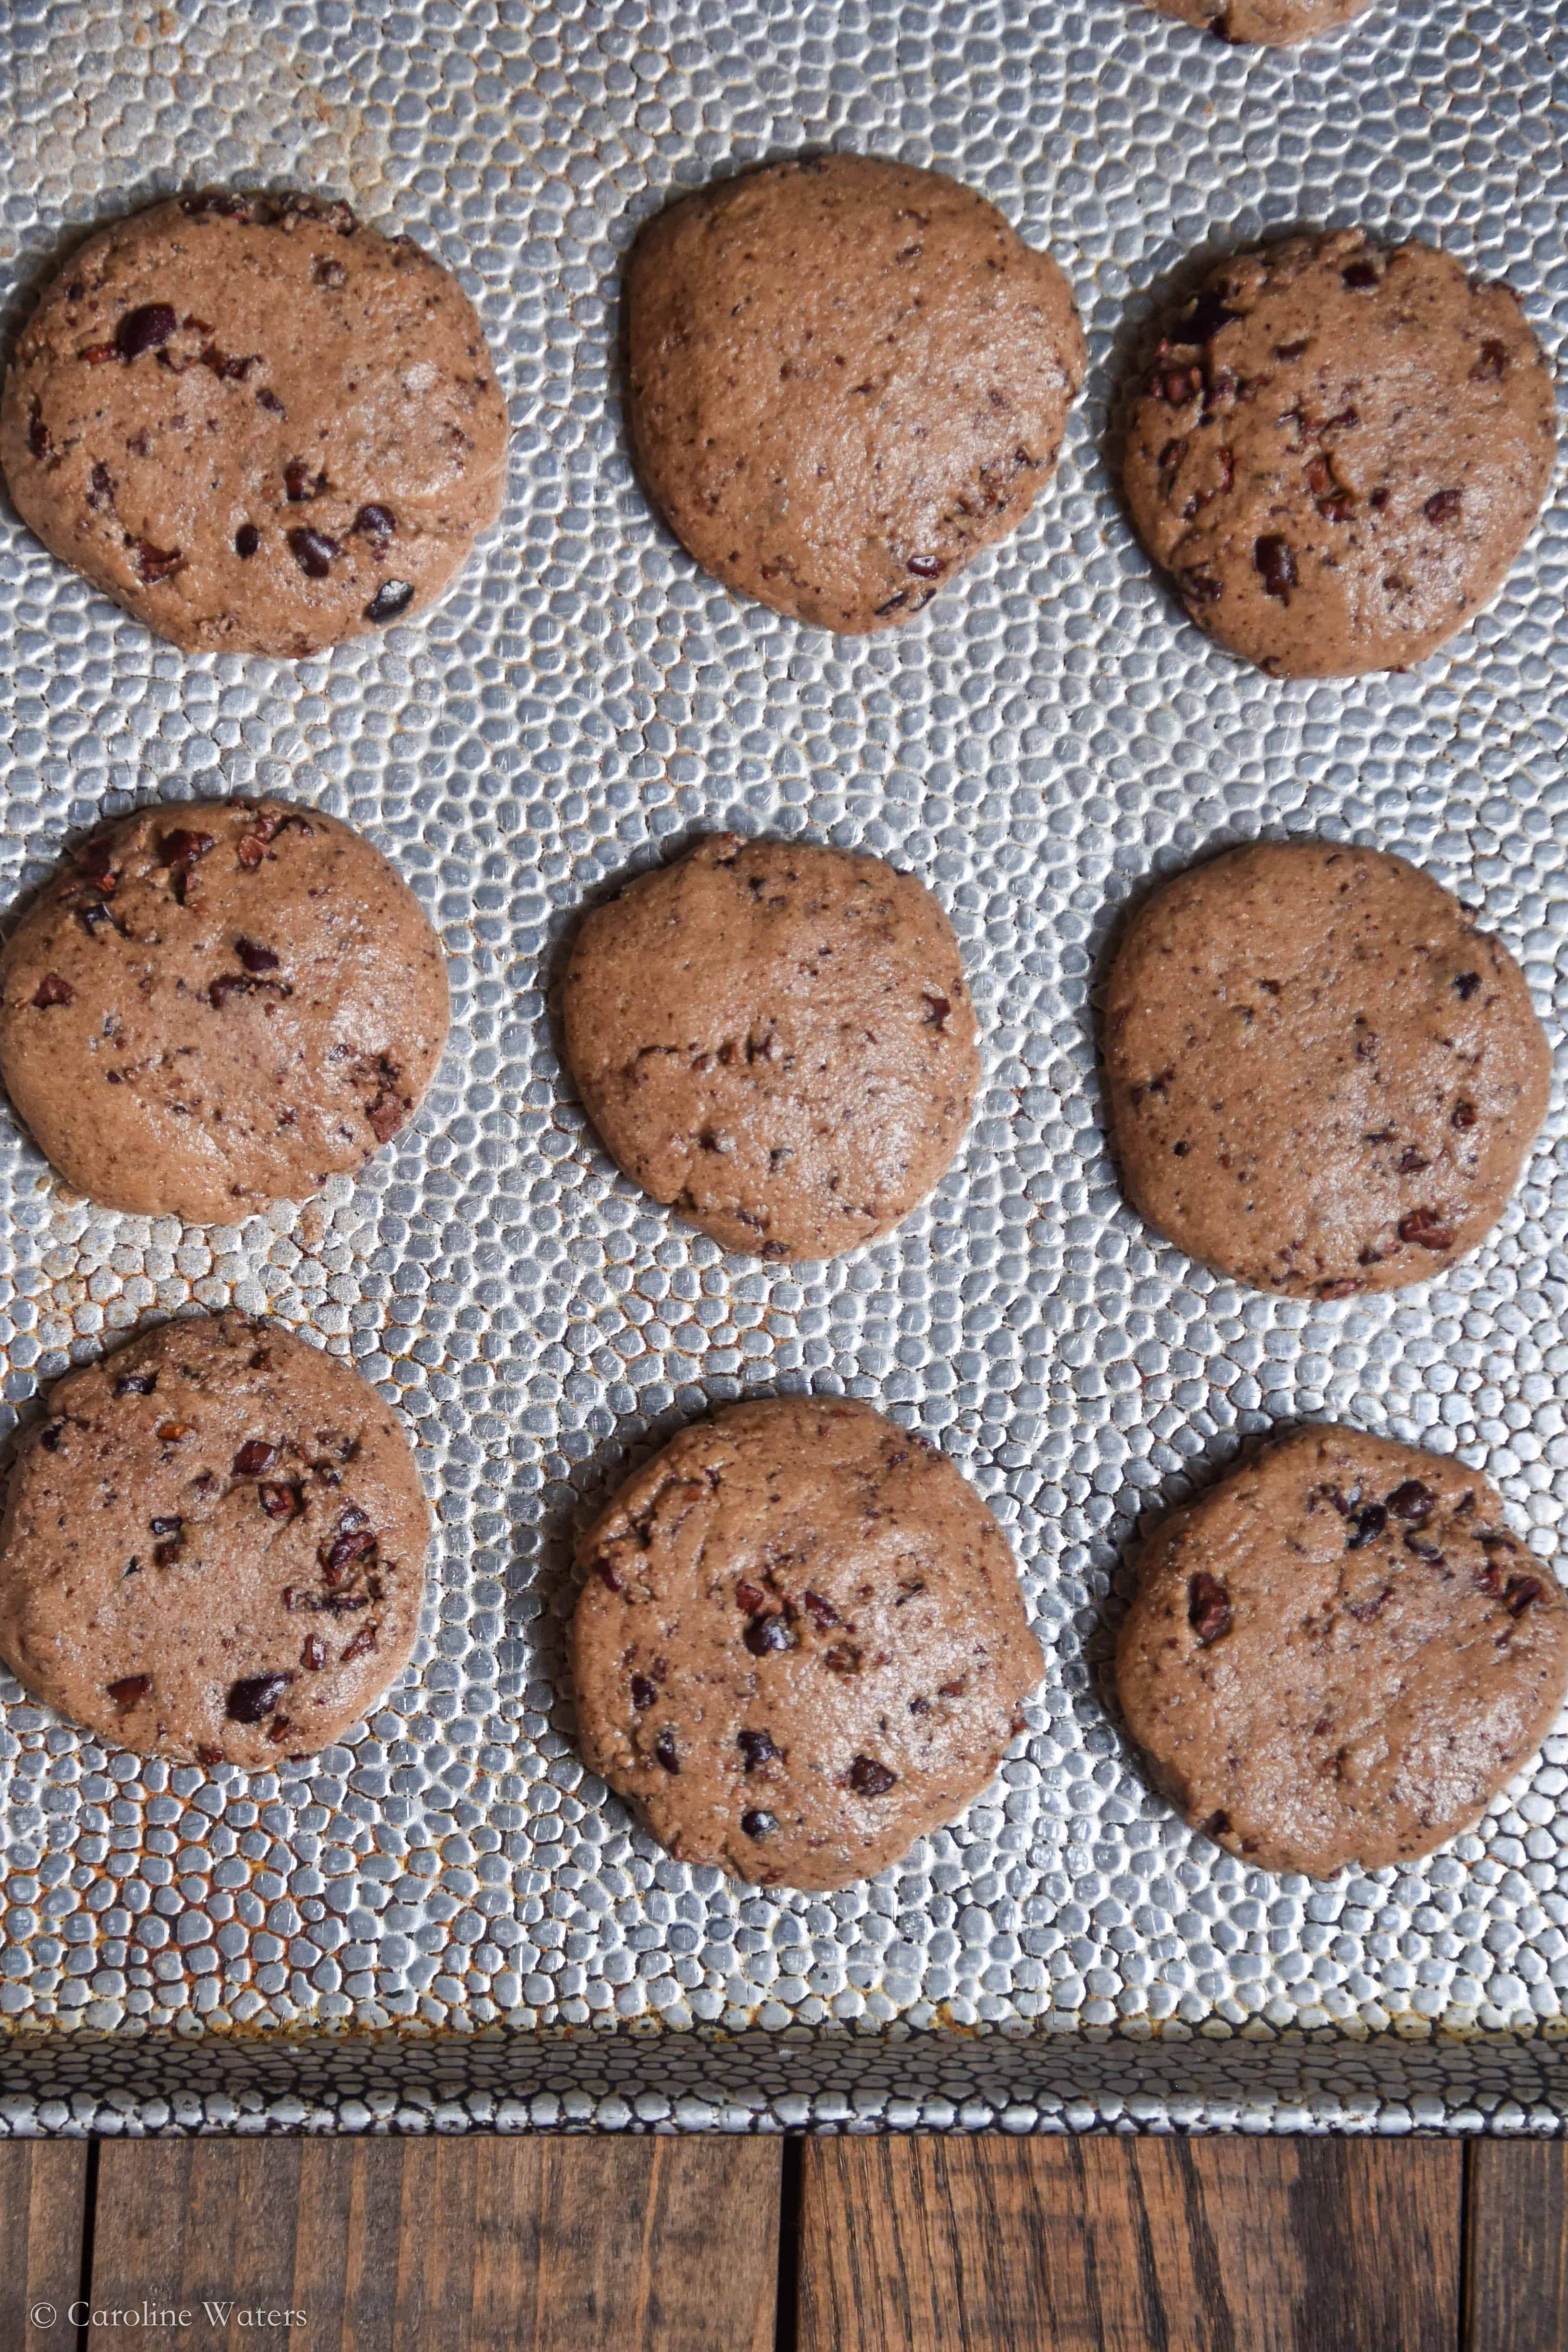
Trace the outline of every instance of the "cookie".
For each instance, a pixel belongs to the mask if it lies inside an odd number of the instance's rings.
[[[577,1543],[584,1580],[573,1623],[572,1654],[581,1748],[588,1766],[637,1807],[654,1833],[679,1860],[718,1866],[752,1884],[836,1889],[896,1862],[921,1835],[952,1821],[989,1782],[1043,1671],[1007,1544],[991,1514],[944,1454],[860,1402],[833,1398],[784,1398],[736,1405],[684,1430],[626,1485]]]
[[[874,858],[824,847],[721,835],[704,840],[678,864],[641,876],[583,922],[566,975],[563,1006],[567,1062],[591,1120],[625,1173],[731,1249],[774,1259],[819,1259],[856,1248],[895,1227],[936,1184],[960,1144],[980,1078],[974,1019],[956,940],[943,910],[919,882]]]
[[[507,411],[473,307],[451,277],[412,241],[361,227],[346,205],[247,192],[197,194],[164,202],[99,230],[74,252],[45,290],[19,341],[0,400],[0,462],[18,512],[47,548],[155,633],[183,648],[301,657],[422,611],[441,593],[500,510],[504,487]]]
[[[801,621],[847,634],[904,624],[980,551],[1014,530],[1056,468],[1068,410],[1084,374],[1085,346],[1069,286],[1050,256],[1028,247],[986,200],[942,175],[878,158],[834,153],[767,167],[701,190],[652,219],[638,235],[626,276],[630,437],[641,478],[671,529],[700,563],[732,590]]]
[[[447,984],[442,948],[413,893],[372,844],[328,815],[268,799],[150,808],[98,832],[26,908],[0,955],[0,1079],[41,1150],[69,1184],[105,1207],[232,1223],[270,1201],[308,1196],[336,1172],[353,1173],[414,1115],[439,1063],[447,1027]]]
[[[392,1410],[347,1366],[274,1327],[228,1312],[167,1322],[56,1384],[15,1458],[0,1531],[0,1654],[32,1694],[110,1746],[184,1762],[270,1768],[341,1738],[375,1705],[405,1666],[416,1645],[430,1520],[406,1435]]]
[[[1449,894],[1400,857],[1338,844],[1261,843],[1227,853],[1165,884],[1136,912],[1114,961],[1104,996],[1104,1055],[1115,1148],[1128,1196],[1147,1221],[1195,1258],[1258,1289],[1331,1298],[1428,1280],[1476,1248],[1500,1217],[1548,1106],[1550,1053],[1519,966]]]
[[[1136,1596],[1120,1633],[1115,1671],[1121,1706],[1155,1784],[1189,1822],[1242,1858],[1268,1869],[1325,1877],[1352,1861],[1370,1869],[1425,1855],[1475,1822],[1549,1733],[1568,1686],[1568,1600],[1551,1570],[1507,1530],[1498,1494],[1465,1464],[1342,1427],[1312,1425],[1267,1444],[1193,1504],[1163,1518],[1140,1549]]]
[[[1145,5],[1238,45],[1295,45],[1339,28],[1363,11],[1369,0],[1145,0]]]
[[[1217,267],[1171,324],[1131,413],[1123,482],[1134,525],[1149,553],[1169,572],[1190,616],[1220,643],[1278,677],[1339,677],[1408,667],[1432,653],[1489,601],[1525,543],[1551,480],[1555,451],[1554,389],[1544,357],[1510,288],[1469,280],[1457,258],[1420,244],[1386,251],[1351,229],[1237,255]]]

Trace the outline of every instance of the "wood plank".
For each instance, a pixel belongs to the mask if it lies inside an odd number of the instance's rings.
[[[1559,2139],[1548,2141],[1478,2140],[1468,2147],[1468,2257],[1466,2271],[1466,2352],[1560,2352],[1568,2340],[1568,2145]]]
[[[432,2138],[416,2140],[289,2140],[110,2143],[103,2148],[94,2250],[93,2301],[123,2307],[148,2300],[203,2315],[203,2304],[230,2306],[219,2326],[142,2326],[138,2344],[165,2352],[197,2342],[250,2352],[261,2336],[244,2311],[302,2311],[300,2338],[319,2352],[578,2352],[599,2342],[650,2352],[772,2352],[777,2283],[780,2143],[749,2139]]]
[[[64,2315],[79,2294],[88,2154],[86,2142],[0,2141],[0,2345],[74,2347],[77,2333]],[[57,2315],[51,2324],[30,2325],[29,2314],[46,2305]]]
[[[1237,2138],[1022,2139],[994,2137],[816,2140],[805,2147],[799,2300],[802,2352],[1452,2352],[1458,2339],[1463,2150],[1455,2144]]]

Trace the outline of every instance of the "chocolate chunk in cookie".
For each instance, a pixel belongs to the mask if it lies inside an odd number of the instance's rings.
[[[941,1452],[858,1402],[793,1397],[738,1405],[684,1430],[624,1486],[576,1547],[584,1575],[571,1643],[584,1759],[637,1808],[671,1853],[758,1884],[835,1889],[899,1860],[920,1835],[952,1821],[991,1780],[1043,1670],[1005,1538],[986,1507]]]
[[[1132,403],[1123,481],[1133,520],[1146,549],[1171,575],[1191,617],[1222,644],[1278,676],[1335,677],[1408,667],[1436,649],[1491,598],[1526,541],[1551,479],[1555,450],[1554,388],[1542,352],[1508,287],[1469,280],[1458,259],[1420,244],[1386,250],[1350,229],[1237,255],[1218,267],[1170,325]]]
[[[156,633],[184,648],[304,656],[422,609],[442,592],[500,509],[504,486],[507,411],[473,308],[451,277],[405,236],[389,239],[358,224],[347,205],[249,192],[182,196],[108,226],[78,248],[46,290],[20,338],[0,399],[0,463],[17,509],[47,548]]]
[[[617,1163],[638,1183],[731,1248],[777,1259],[818,1259],[852,1249],[895,1227],[935,1185],[959,1146],[980,1077],[974,1020],[956,940],[943,910],[917,880],[870,857],[800,843],[753,841],[712,835],[674,866],[642,876],[584,921],[566,976],[563,1008],[567,1060],[590,1116]]]
[[[408,1663],[417,1636],[430,1519],[405,1433],[382,1399],[347,1366],[273,1326],[230,1313],[168,1321],[57,1383],[16,1454],[0,1529],[0,1654],[33,1694],[111,1746],[187,1762],[270,1768],[341,1738],[374,1706]]]
[[[232,1223],[271,1200],[305,1198],[335,1172],[354,1172],[414,1115],[438,1065],[447,1028],[447,984],[442,948],[412,891],[369,841],[321,812],[264,801],[171,804],[142,811],[95,834],[29,907],[0,954],[0,1078],[43,1152],[70,1184],[106,1207]]]
[[[1568,1687],[1568,1599],[1550,1569],[1508,1529],[1498,1494],[1464,1464],[1342,1427],[1312,1425],[1267,1444],[1193,1504],[1166,1517],[1140,1547],[1137,1594],[1120,1634],[1116,1674],[1121,1706],[1155,1783],[1189,1822],[1248,1863],[1323,1877],[1352,1861],[1369,1869],[1425,1855],[1473,1823],[1548,1735]]]
[[[1321,841],[1259,844],[1227,853],[1162,886],[1135,914],[1117,954],[1104,995],[1103,1047],[1115,1145],[1128,1196],[1150,1223],[1202,1262],[1259,1288],[1331,1298],[1427,1280],[1478,1247],[1500,1216],[1547,1108],[1550,1053],[1519,966],[1448,893],[1397,856]]]
[[[627,273],[631,434],[640,475],[672,530],[700,563],[731,588],[797,619],[844,633],[869,632],[907,622],[983,548],[1014,530],[1056,468],[1068,410],[1085,370],[1084,341],[1068,282],[1050,256],[1028,247],[985,199],[942,175],[877,158],[837,153],[770,166],[700,191],[657,216],[640,233]]]

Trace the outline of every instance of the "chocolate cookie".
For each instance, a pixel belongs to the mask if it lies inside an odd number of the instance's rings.
[[[736,1405],[686,1429],[625,1486],[576,1547],[586,1577],[574,1619],[572,1648],[581,1745],[586,1763],[640,1809],[653,1832],[679,1860],[717,1865],[751,1883],[829,1890],[873,1874],[901,1856],[920,1835],[952,1820],[989,1782],[1043,1671],[1006,1541],[986,1507],[941,1452],[859,1402],[832,1398],[787,1398]]]
[[[792,617],[840,632],[863,633],[906,622],[982,549],[1012,532],[1056,468],[1068,410],[1084,373],[1085,347],[1069,286],[1050,256],[1027,247],[989,202],[942,175],[878,158],[831,154],[767,167],[700,191],[652,219],[638,236],[626,275],[630,434],[642,478],[678,538],[723,583]]]
[[[231,1223],[273,1199],[301,1199],[336,1172],[355,1172],[416,1110],[440,1059],[447,1025],[447,985],[442,948],[415,896],[380,853],[353,830],[321,813],[266,801],[180,803],[142,811],[94,835],[26,911],[0,955],[0,1078],[45,1155],[73,1187],[107,1207]]]
[[[873,858],[816,845],[712,835],[677,864],[642,876],[584,921],[566,975],[563,1003],[566,1057],[588,1113],[615,1159],[634,1181],[731,1249],[775,1259],[817,1259],[850,1250],[894,1228],[935,1185],[958,1148],[980,1079],[974,1019],[952,925],[921,884]]]
[[[184,648],[302,656],[423,610],[445,589],[502,502],[508,417],[476,313],[456,282],[407,236],[388,239],[358,225],[349,207],[299,195],[218,193],[166,201],[98,231],[63,265],[23,331],[0,398],[0,462],[18,511],[48,549],[159,635]]]
[[[347,1367],[275,1327],[229,1313],[169,1321],[57,1383],[15,1458],[0,1533],[0,1654],[30,1692],[111,1746],[174,1759],[267,1769],[340,1738],[378,1702],[408,1662],[418,1631],[430,1518],[406,1436],[392,1410]]]
[[[1527,539],[1550,482],[1555,452],[1554,392],[1545,358],[1508,287],[1469,280],[1458,259],[1419,244],[1386,251],[1352,229],[1289,241],[1226,260],[1172,323],[1131,416],[1123,485],[1143,545],[1170,573],[1191,617],[1221,643],[1277,676],[1332,677],[1405,667],[1428,656],[1492,597]]]
[[[1145,5],[1215,34],[1227,42],[1245,45],[1295,45],[1342,26],[1368,5],[1368,0],[1145,0]]]
[[[1104,998],[1104,1053],[1114,1139],[1127,1192],[1142,1216],[1195,1258],[1258,1288],[1331,1298],[1426,1280],[1477,1247],[1500,1216],[1548,1105],[1550,1052],[1518,965],[1448,893],[1397,856],[1331,843],[1296,840],[1236,849],[1163,886],[1137,912],[1115,959]]]
[[[1192,1505],[1170,1514],[1140,1548],[1137,1595],[1119,1636],[1116,1671],[1122,1708],[1156,1784],[1189,1822],[1250,1863],[1323,1877],[1353,1860],[1369,1869],[1424,1855],[1473,1823],[1548,1735],[1568,1686],[1568,1600],[1552,1573],[1506,1529],[1498,1494],[1464,1464],[1342,1427],[1314,1425],[1270,1442]]]

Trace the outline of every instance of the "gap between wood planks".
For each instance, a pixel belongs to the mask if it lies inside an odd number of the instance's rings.
[[[1568,2148],[1561,2142],[1151,2137],[954,2137],[258,2139],[0,2143],[0,2352],[77,2352],[77,2347],[304,2347],[310,2352],[1561,2352],[1568,2343]],[[78,2325],[81,2299],[101,2313],[162,2307],[189,2321]]]

